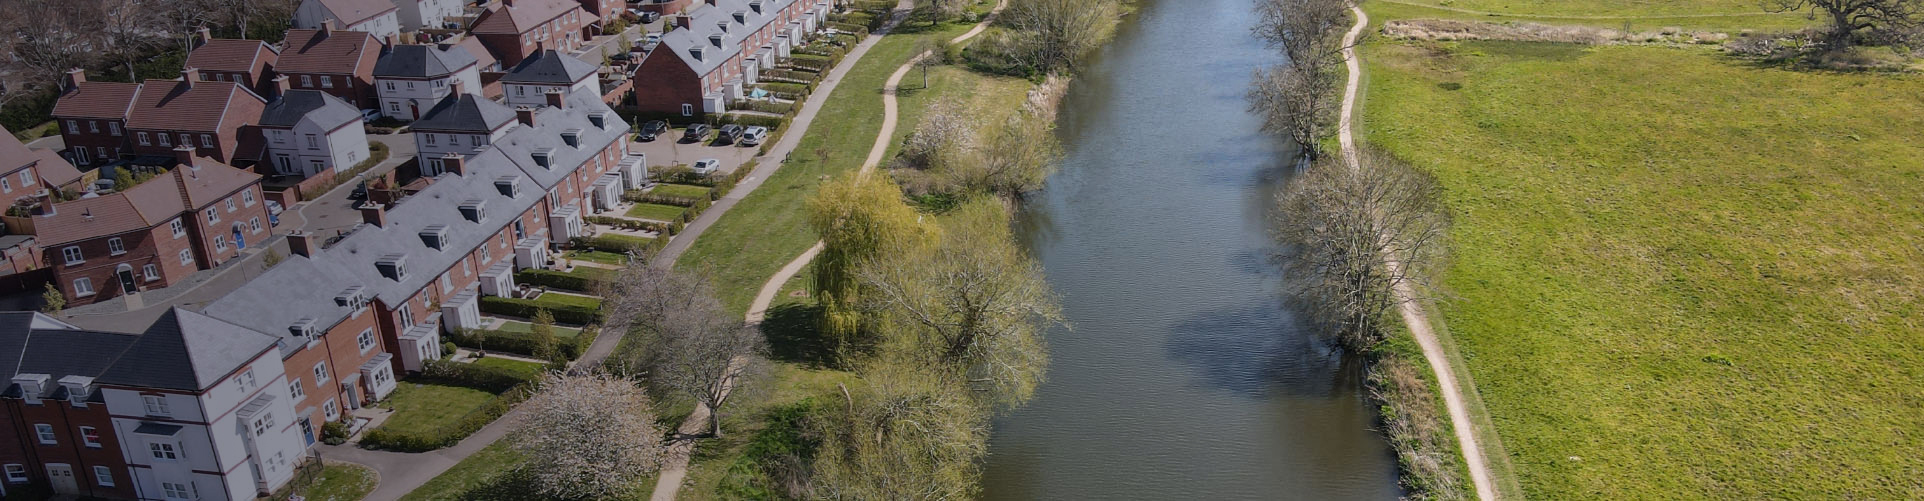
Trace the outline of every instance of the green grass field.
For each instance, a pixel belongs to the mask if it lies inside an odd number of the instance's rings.
[[[291,494],[301,496],[310,501],[362,501],[377,485],[378,477],[372,469],[356,464],[341,462],[325,462],[319,471],[320,475],[306,478],[296,477],[296,482],[305,482],[292,487]]]
[[[501,369],[533,379],[540,377],[546,370],[546,364],[537,363],[492,356],[471,362],[477,366]]]
[[[1368,140],[1438,174],[1455,217],[1453,265],[1444,278],[1452,297],[1439,307],[1527,495],[1538,498],[1916,498],[1924,495],[1924,391],[1924,329],[1917,324],[1924,276],[1924,111],[1924,79],[1911,75],[1814,73],[1761,68],[1700,48],[1594,47],[1548,44],[1468,43],[1421,46],[1379,41],[1364,49],[1368,77],[1361,125]]]
[[[667,183],[663,183],[656,186],[649,194],[677,197],[692,198],[707,197],[712,189],[703,186]]]
[[[379,427],[397,432],[416,433],[429,433],[437,431],[486,403],[496,396],[492,393],[467,387],[414,383],[404,381],[379,405],[396,411]]]
[[[629,217],[668,222],[672,222],[678,220],[687,208],[677,206],[651,203],[638,203],[625,213]]]
[[[505,320],[500,325],[496,326],[493,330],[504,332],[510,332],[527,333],[531,332],[532,324],[525,322],[509,320]],[[582,331],[578,328],[556,325],[554,328],[554,332],[557,337],[566,338],[571,338],[578,335]]]
[[[563,257],[568,259],[614,265],[626,265],[627,255],[610,252],[589,250],[570,250]]]
[[[1745,30],[1768,31],[1790,31],[1817,24],[1804,15],[1796,13],[1768,13],[1752,1],[1666,2],[1638,2],[1603,0],[1563,1],[1469,0],[1440,1],[1436,0],[1374,0],[1363,3],[1374,27],[1389,19],[1429,18],[1470,20],[1503,23],[1524,22],[1557,25],[1579,25],[1647,31],[1669,27],[1737,33]]]

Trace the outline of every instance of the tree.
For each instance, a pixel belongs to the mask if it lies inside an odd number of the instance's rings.
[[[563,499],[609,498],[626,491],[660,467],[664,453],[661,443],[662,431],[656,424],[650,400],[633,380],[601,373],[570,375],[548,374],[532,398],[522,405],[522,413],[509,444],[527,459],[522,467],[535,479],[531,487],[545,497]]]
[[[1776,13],[1796,11],[1805,11],[1812,20],[1821,15],[1828,18],[1829,28],[1825,35],[1826,49],[1841,50],[1854,45],[1857,32],[1867,30],[1873,35],[1888,40],[1903,40],[1916,36],[1924,26],[1924,0],[1761,0],[1765,10]]]
[[[551,361],[558,361],[562,359],[557,349],[557,343],[554,331],[554,317],[546,308],[537,309],[532,321],[531,332],[537,344],[533,354],[535,357]]]
[[[92,15],[91,9],[77,8],[69,3],[52,0],[19,0],[8,5],[4,23],[10,36],[13,56],[24,68],[30,70],[33,81],[51,80],[71,69],[88,67],[98,57],[94,45],[99,29],[99,17]]]
[[[1016,31],[1006,48],[1018,52],[1008,56],[1025,62],[1037,73],[1045,73],[1074,68],[1085,55],[1106,41],[1118,23],[1120,9],[1116,0],[1022,0],[1013,2],[1001,17],[1006,26]]]
[[[916,7],[917,15],[926,18],[932,26],[944,21],[956,18],[967,12],[967,8],[973,0],[922,0]]]
[[[1039,189],[1061,159],[1062,150],[1051,130],[1052,122],[1026,113],[1022,113],[1011,117],[986,138],[986,144],[976,149],[975,154],[960,162],[952,162],[948,175],[960,188],[972,192],[987,192],[1011,201],[1020,200],[1025,193]]]
[[[1321,157],[1320,142],[1337,124],[1340,102],[1336,94],[1338,75],[1333,72],[1312,72],[1290,67],[1257,68],[1248,97],[1253,111],[1264,120],[1264,130],[1285,135],[1311,161]]]
[[[51,314],[58,314],[63,310],[66,305],[66,298],[60,289],[54,284],[50,282],[45,285],[45,290],[42,295],[43,303],[42,311]]]
[[[987,451],[988,416],[969,396],[962,387],[936,380],[914,370],[890,366],[863,376],[863,385],[846,397],[845,405],[824,405],[825,416],[815,421],[821,441],[812,464],[812,497],[822,499],[972,499],[979,487],[980,460]]]
[[[1342,64],[1342,35],[1350,24],[1350,0],[1259,0],[1257,6],[1258,23],[1254,28],[1256,35],[1281,52],[1293,67],[1314,67],[1313,73],[1331,69]]]
[[[960,207],[947,221],[937,245],[917,251],[867,260],[859,271],[861,281],[875,292],[864,297],[866,309],[882,317],[891,334],[884,351],[916,365],[926,366],[950,382],[958,382],[980,392],[983,402],[1012,407],[1028,400],[1046,372],[1047,354],[1040,334],[1047,325],[1061,322],[1060,309],[1037,264],[1016,245],[1005,224],[1007,216],[998,202],[980,201]]]
[[[164,38],[156,39],[153,32],[151,16],[146,10],[143,0],[103,0],[100,5],[100,28],[99,37],[104,49],[103,54],[123,65],[130,81],[138,82],[136,63],[152,51]]]
[[[1334,158],[1316,162],[1279,195],[1278,237],[1286,252],[1281,259],[1293,278],[1291,296],[1328,324],[1328,330],[1352,349],[1369,349],[1384,339],[1379,321],[1396,306],[1416,298],[1411,295],[1427,290],[1429,273],[1440,268],[1447,255],[1446,233],[1450,220],[1441,203],[1441,190],[1433,177],[1381,151],[1365,148],[1353,168]]]
[[[822,332],[845,345],[855,341],[861,329],[861,315],[856,307],[862,295],[862,284],[856,277],[857,264],[866,259],[912,247],[930,239],[932,228],[921,223],[921,216],[903,202],[901,191],[885,178],[851,173],[824,185],[808,204],[811,225],[822,239],[824,247],[811,264],[814,271],[811,292],[823,308]]]
[[[1347,0],[1260,0],[1257,9],[1259,20],[1254,32],[1287,58],[1288,62],[1280,66],[1256,70],[1249,96],[1252,111],[1263,117],[1266,130],[1287,135],[1312,161],[1319,156],[1318,144],[1337,120],[1339,69],[1343,62],[1342,34],[1349,24],[1350,4]]]
[[[709,411],[709,426],[712,436],[721,436],[720,415],[732,391],[758,368],[764,343],[760,332],[726,310],[715,296],[705,280],[674,271],[632,264],[622,278],[636,282],[623,289],[616,303],[618,309],[636,310],[620,314],[636,320],[638,329],[649,334],[650,351],[632,360],[632,365],[648,374],[650,383],[660,389],[686,394]]]

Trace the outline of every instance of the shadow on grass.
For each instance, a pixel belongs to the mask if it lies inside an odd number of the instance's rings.
[[[822,310],[819,306],[800,304],[777,305],[768,310],[761,328],[767,340],[771,360],[798,364],[814,368],[833,367],[837,358],[834,345],[820,336],[817,326]]]

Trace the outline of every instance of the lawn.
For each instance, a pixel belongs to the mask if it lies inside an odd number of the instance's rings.
[[[563,293],[561,292],[550,291],[534,299],[535,302],[561,306],[578,306],[586,308],[600,308],[601,300],[595,297]]]
[[[588,261],[597,263],[624,266],[627,264],[627,256],[623,254],[603,251],[589,250],[572,250],[563,255],[564,258],[578,261]]]
[[[1762,31],[1790,31],[1813,25],[1815,22],[1798,13],[1769,13],[1759,8],[1757,2],[1748,0],[1683,2],[1635,2],[1612,0],[1554,1],[1484,0],[1381,0],[1362,3],[1376,27],[1387,19],[1410,18],[1460,19],[1493,22],[1526,22],[1556,25],[1579,25],[1647,31],[1668,27],[1736,33],[1746,29]]]
[[[395,411],[380,427],[397,432],[418,433],[432,433],[450,424],[487,403],[495,394],[472,388],[435,384],[403,382],[379,405]]]
[[[688,198],[697,198],[709,196],[711,189],[703,186],[680,184],[664,183],[657,186],[649,193],[655,195]]]
[[[530,481],[526,474],[518,469],[524,460],[505,440],[487,446],[400,499],[404,501],[542,501],[549,499],[535,494],[528,487]],[[635,487],[632,494],[617,499],[621,501],[638,501],[647,499],[654,486],[654,479],[649,477]]]
[[[1924,413],[1924,330],[1917,326],[1924,275],[1924,146],[1924,80],[1914,75],[1801,72],[1757,67],[1702,48],[1592,47],[1547,44],[1469,43],[1422,46],[1376,40],[1364,49],[1368,78],[1362,125],[1368,140],[1438,174],[1454,217],[1454,260],[1444,277],[1451,299],[1438,307],[1529,497],[1611,499],[1682,496],[1722,499],[1789,498],[1916,498],[1924,495]]]
[[[472,362],[476,366],[500,369],[520,375],[530,380],[539,379],[547,370],[547,364],[491,356]]]
[[[288,493],[300,496],[309,501],[361,501],[377,486],[378,476],[369,468],[356,464],[341,462],[325,462],[319,470],[319,475],[310,479],[296,477],[295,484]]]
[[[503,332],[530,333],[532,328],[532,323],[511,320],[505,320],[499,325],[494,327],[492,330]],[[555,325],[554,330],[555,336],[562,338],[571,338],[578,335],[582,329],[559,325]]]
[[[688,208],[678,206],[649,203],[638,203],[625,213],[629,217],[668,222],[677,221]]]

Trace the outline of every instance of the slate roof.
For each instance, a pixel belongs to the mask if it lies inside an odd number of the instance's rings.
[[[134,83],[85,81],[63,93],[54,107],[52,115],[58,117],[117,119],[125,118],[132,103],[142,85]]]
[[[283,73],[361,74],[361,65],[365,55],[376,54],[381,50],[381,42],[371,34],[364,32],[334,30],[330,34],[321,30],[289,29],[275,71]]]
[[[225,123],[232,113],[242,122],[256,118],[266,101],[244,85],[225,81],[202,81],[190,83],[182,80],[150,80],[145,81],[127,114],[127,127],[133,129],[183,130],[213,133],[228,127],[240,127],[243,123]]]
[[[574,9],[580,8],[580,3],[576,0],[514,0],[512,8],[504,2],[491,7],[478,18],[470,32],[476,34],[511,34],[518,35],[530,29],[536,28]],[[584,10],[581,14],[584,25],[599,18],[593,14]]]
[[[49,246],[150,228],[163,224],[184,212],[201,209],[248,185],[258,182],[262,176],[203,157],[194,161],[199,168],[177,167],[158,177],[121,192],[56,204],[54,214],[37,216],[38,237]]]
[[[283,96],[265,107],[258,124],[265,127],[292,127],[305,118],[312,119],[325,130],[332,130],[344,124],[352,122],[357,123],[363,118],[359,110],[339,98],[316,90],[299,89],[286,91]]]
[[[259,40],[239,39],[214,39],[193,50],[186,60],[185,67],[203,70],[234,72],[251,72],[262,58],[267,58],[271,64],[278,55],[271,46]]]
[[[65,394],[65,389],[57,382],[69,375],[96,378],[109,370],[137,339],[136,335],[83,330],[42,317],[33,312],[0,312],[0,371],[6,379],[4,393],[8,396],[21,396],[21,388],[10,380],[19,374],[45,374],[50,377],[38,397],[47,398]]]
[[[538,52],[525,59],[499,80],[504,83],[570,85],[596,75],[598,66],[548,48]]]
[[[386,0],[317,0],[346,25],[357,24],[392,11],[396,11],[397,7],[392,3]]]
[[[175,307],[165,313],[133,342],[120,358],[97,379],[99,383],[162,389],[197,391],[209,388],[278,344],[278,338],[205,315]]]
[[[516,111],[506,106],[477,96],[473,94],[464,93],[448,95],[409,126],[412,131],[446,131],[484,134],[495,130],[501,126],[516,119]]]
[[[778,18],[775,14],[798,0],[764,0],[759,14],[749,8],[749,0],[719,0],[716,5],[702,5],[693,12],[690,27],[675,30],[663,35],[661,43],[668,51],[657,50],[650,52],[650,57],[665,52],[671,52],[677,56],[698,75],[706,75],[734,55],[743,50],[742,43],[748,35],[760,29]],[[723,35],[721,47],[714,46],[710,37],[717,34]],[[704,52],[700,59],[695,58],[690,50],[699,46]],[[735,12],[744,12],[745,22],[737,22],[734,17]],[[727,31],[721,29],[720,23],[728,23]]]
[[[392,48],[378,60],[373,72],[375,77],[398,78],[436,78],[449,75],[467,67],[477,64],[477,59],[464,48],[455,45],[445,48],[429,45],[399,45]]]

